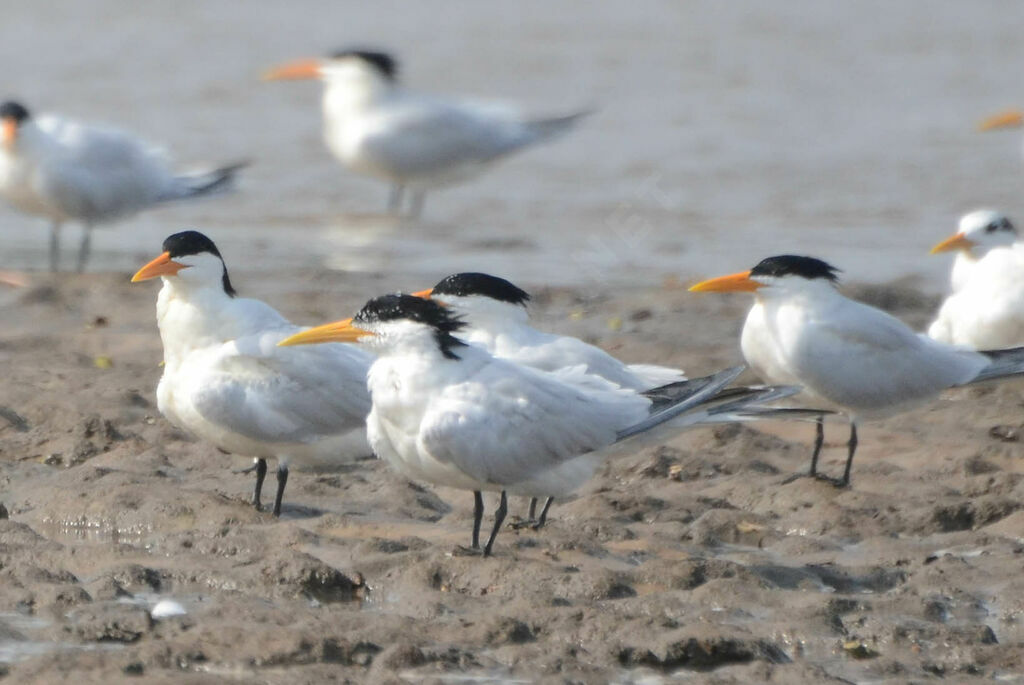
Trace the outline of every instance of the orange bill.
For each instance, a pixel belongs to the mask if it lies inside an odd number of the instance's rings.
[[[279,342],[277,346],[289,346],[336,342],[354,342],[363,337],[375,335],[371,332],[352,325],[352,317],[343,320],[311,328],[289,337]]]
[[[430,299],[433,292],[433,288],[427,289],[411,293],[413,296],[418,297],[424,299]]]
[[[320,60],[312,58],[308,59],[303,59],[287,63],[271,69],[265,72],[261,78],[265,81],[292,80],[306,80],[319,78],[320,72]]]
[[[750,271],[742,272],[710,279],[700,282],[688,289],[692,292],[753,292],[764,285],[750,278]]]
[[[188,267],[172,260],[168,252],[164,252],[141,268],[132,278],[131,282],[138,282],[151,279],[160,276],[172,276],[177,274],[181,270]]]
[[[973,247],[975,243],[967,238],[962,231],[944,240],[937,244],[930,250],[930,254],[936,254],[956,250],[969,250]]]
[[[1017,109],[1009,109],[990,116],[979,123],[978,128],[981,131],[986,131],[1003,128],[1014,127],[1021,127],[1024,123],[1024,111]]]
[[[2,119],[2,129],[0,129],[0,139],[5,146],[10,146],[17,139],[18,129],[18,123],[14,118],[9,117]]]

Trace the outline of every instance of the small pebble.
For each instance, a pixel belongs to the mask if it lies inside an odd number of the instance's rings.
[[[184,607],[178,602],[171,600],[161,600],[153,607],[150,613],[153,619],[158,619],[183,615],[187,613]]]

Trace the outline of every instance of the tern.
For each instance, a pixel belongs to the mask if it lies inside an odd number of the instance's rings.
[[[493,356],[545,371],[555,371],[580,366],[586,374],[595,375],[621,387],[641,391],[687,379],[681,369],[639,364],[627,365],[595,346],[573,337],[542,332],[530,326],[526,307],[531,295],[505,279],[483,273],[465,272],[446,277],[432,288],[414,294],[421,297],[430,297],[453,309],[467,325],[460,333],[461,340],[483,347]],[[536,515],[537,500],[531,499],[528,517],[537,529],[545,524],[552,500],[547,500],[538,519]]]
[[[569,130],[587,111],[549,118],[529,119],[500,106],[448,100],[403,89],[397,82],[397,62],[391,55],[378,51],[345,49],[323,59],[303,59],[279,66],[264,74],[264,80],[321,79],[325,86],[322,103],[325,144],[341,163],[357,173],[385,180],[392,185],[387,209],[399,213],[406,188],[412,192],[410,216],[420,216],[426,190],[465,181],[481,173],[488,165],[522,148],[555,138]]]
[[[828,479],[817,474],[817,462],[824,440],[823,422],[819,419],[809,475],[847,486],[857,443],[857,423],[882,418],[925,404],[947,388],[1024,373],[1024,348],[979,352],[951,346],[917,334],[899,320],[882,311],[847,298],[837,291],[837,269],[821,260],[804,256],[782,255],[765,259],[750,270],[701,282],[689,289],[695,292],[752,292],[756,300],[746,319],[741,336],[741,350],[749,366],[767,382],[802,385],[806,393],[845,413],[851,422],[847,461],[842,479]]]
[[[365,419],[371,408],[365,379],[373,356],[353,345],[331,345],[297,350],[278,347],[276,343],[302,330],[262,301],[237,297],[219,250],[209,238],[196,231],[186,231],[169,236],[163,243],[163,253],[144,266],[132,278],[133,283],[159,277],[164,281],[157,300],[157,319],[164,350],[164,370],[157,389],[158,408],[170,422],[226,452],[255,457],[256,480],[252,503],[258,510],[268,457],[277,460],[277,486],[273,514],[279,517],[290,461],[316,465],[344,463],[372,454],[366,436]]]
[[[483,273],[465,272],[446,277],[432,288],[414,294],[421,297],[429,297],[454,310],[467,325],[459,334],[464,341],[481,346],[494,356],[545,371],[555,371],[569,367],[584,366],[586,374],[593,374],[624,388],[643,390],[687,379],[682,370],[654,365],[624,363],[597,347],[574,337],[542,332],[529,325],[526,306],[531,295],[505,279]]]
[[[227,188],[241,163],[203,172],[180,174],[174,172],[164,151],[118,130],[88,125],[52,115],[34,117],[20,103],[10,101],[0,104],[0,196],[18,211],[48,219],[51,223],[49,254],[51,271],[58,269],[60,232],[63,223],[72,221],[81,223],[83,229],[76,270],[83,271],[90,254],[92,227],[129,217],[145,209],[167,202],[204,196]]]
[[[960,221],[959,232],[936,245],[931,253],[957,251],[952,272],[952,292],[942,305],[937,317],[928,330],[929,336],[939,341],[979,349],[1007,348],[1024,344],[1024,247],[1014,226],[1005,215],[991,210],[978,210],[965,215]]]
[[[587,481],[604,457],[602,450],[675,417],[685,425],[702,422],[717,412],[730,415],[738,406],[792,394],[797,388],[764,388],[715,407],[707,403],[743,370],[743,366],[725,370],[709,377],[685,382],[687,392],[667,400],[653,398],[603,382],[587,386],[563,380],[557,376],[500,359],[455,337],[465,325],[452,311],[431,300],[403,293],[371,299],[355,317],[303,331],[279,343],[284,346],[332,342],[357,342],[378,354],[367,376],[373,407],[367,419],[367,434],[375,453],[403,475],[412,479],[474,492],[473,549],[478,549],[483,509],[482,490],[501,492],[492,531],[482,553],[488,556],[507,511],[507,493],[536,497],[556,497],[568,494]]]

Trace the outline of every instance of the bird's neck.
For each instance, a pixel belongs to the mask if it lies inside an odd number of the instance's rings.
[[[235,316],[231,310],[234,300],[225,293],[222,288],[207,286],[192,286],[166,280],[157,298],[157,320],[164,348],[165,364],[172,365],[193,350],[224,342],[237,336]]]
[[[328,121],[333,118],[343,118],[359,112],[380,102],[391,94],[394,87],[377,79],[367,78],[350,78],[340,82],[326,82],[323,98],[323,108],[325,117]]]

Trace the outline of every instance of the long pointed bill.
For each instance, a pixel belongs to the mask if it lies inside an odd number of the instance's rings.
[[[433,288],[429,288],[429,289],[413,292],[412,295],[423,299],[430,299],[433,292]]]
[[[750,278],[750,270],[738,273],[719,277],[703,281],[689,288],[690,292],[753,292],[764,285]]]
[[[352,325],[352,318],[342,320],[311,328],[294,335],[279,342],[277,346],[288,346],[314,344],[333,342],[355,342],[363,337],[375,335],[374,333],[359,328]]]
[[[179,263],[172,260],[168,252],[164,252],[141,268],[132,278],[131,282],[138,282],[151,279],[160,276],[172,276],[188,266]]]
[[[3,119],[0,125],[0,141],[4,146],[9,147],[14,143],[17,138],[18,130],[18,122],[13,118],[9,117]]]
[[[1003,128],[1016,127],[1021,127],[1024,123],[1024,111],[1017,109],[1010,109],[991,116],[979,123],[978,128],[981,131],[986,131]]]
[[[975,245],[972,241],[966,238],[965,234],[961,232],[948,238],[937,244],[930,250],[930,254],[936,254],[956,250],[969,250]]]
[[[320,60],[311,58],[299,60],[281,65],[265,72],[260,78],[265,81],[294,80],[306,80],[319,78],[320,74]]]

